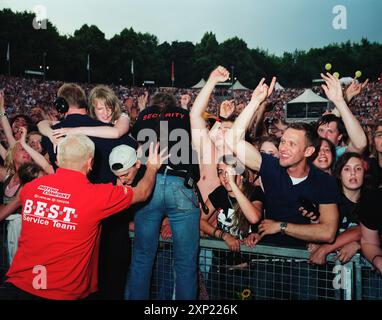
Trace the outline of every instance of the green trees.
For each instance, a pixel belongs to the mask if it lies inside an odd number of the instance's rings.
[[[110,39],[106,39],[104,34],[97,26],[85,24],[70,36],[60,35],[54,25],[48,21],[46,29],[35,30],[32,25],[34,14],[26,12],[14,13],[8,9],[0,10],[0,74],[8,74],[8,64],[6,58],[7,46],[10,42],[11,74],[17,76],[25,76],[25,70],[42,71],[44,63],[49,67],[46,74],[47,79],[87,82],[87,58],[90,54],[91,83],[110,83],[132,85],[131,63],[134,59],[134,85],[141,85],[144,80],[154,80],[159,86],[171,86],[171,63],[174,62],[175,70],[175,86],[188,88],[202,78],[206,79],[212,69],[219,64],[224,65],[228,70],[233,71],[233,77],[239,79],[242,84],[253,89],[263,75],[269,79],[274,75],[278,76],[279,82],[288,87],[301,87],[311,85],[312,79],[319,77],[320,72],[324,72],[325,63],[330,62],[333,67],[332,72],[337,71],[342,76],[354,76],[355,70],[361,70],[364,78],[376,79],[382,69],[382,45],[363,39],[358,43],[331,44],[323,48],[314,48],[306,51],[285,52],[280,58],[258,48],[254,49],[248,48],[246,42],[236,36],[221,43],[218,42],[214,33],[206,32],[197,44],[188,41],[160,42],[155,35],[137,32],[132,28],[124,29]]]

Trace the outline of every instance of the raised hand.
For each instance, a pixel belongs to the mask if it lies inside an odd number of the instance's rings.
[[[367,79],[361,84],[355,79],[354,79],[345,92],[345,96],[348,103],[357,95],[361,92],[363,88],[365,88],[367,84],[369,81],[369,79]]]
[[[155,148],[154,147],[154,143],[151,143],[149,147],[149,153],[146,165],[147,168],[150,168],[156,170],[157,172],[164,162],[164,161],[170,157],[170,154],[164,155],[167,151],[167,148],[163,149],[160,153],[158,153],[159,149],[159,143],[156,143]]]
[[[325,75],[321,73],[321,78],[325,81],[325,85],[321,85],[328,99],[332,101],[334,103],[338,103],[344,100],[343,95],[342,88],[339,79],[338,79],[329,73],[325,73],[327,74]]]
[[[273,92],[275,87],[276,81],[277,80],[276,77],[272,77],[271,83],[270,83],[267,95],[267,98],[270,97],[270,96]]]
[[[235,110],[234,100],[225,100],[221,103],[220,108],[219,116],[224,118],[226,119],[230,117],[233,113]]]
[[[21,132],[19,140],[22,143],[26,143],[27,129],[24,127],[20,127],[19,130]]]
[[[212,71],[209,77],[209,80],[214,82],[215,84],[219,82],[224,82],[229,79],[229,71],[223,67],[222,66],[218,66],[215,70]]]
[[[276,77],[273,77],[271,82],[270,86],[269,86],[263,82],[265,82],[265,78],[262,78],[259,83],[258,85],[253,92],[251,99],[251,101],[255,101],[256,100],[260,103],[261,103],[267,98],[271,95],[274,89],[276,81]]]
[[[148,99],[148,92],[146,91],[145,90],[144,94],[138,97],[138,106],[141,112],[146,107]]]
[[[228,167],[226,172],[226,176],[227,180],[231,187],[238,186],[237,177],[237,173],[236,173],[234,168],[230,167]]]

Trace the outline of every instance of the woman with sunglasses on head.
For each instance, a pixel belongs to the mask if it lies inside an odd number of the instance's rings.
[[[248,170],[242,164],[238,164],[238,160],[229,155],[222,158],[217,167],[217,172],[221,185],[209,194],[206,204],[208,208],[208,214],[201,215],[201,231],[209,236],[223,240],[231,251],[240,251],[240,243],[245,240],[251,232],[251,225],[255,224],[261,219],[263,196],[261,188],[255,187],[248,182]]]
[[[222,240],[230,251],[212,250],[202,249],[200,255],[200,267],[205,280],[213,284],[206,287],[212,287],[211,298],[225,298],[227,293],[224,289],[227,280],[228,270],[223,266],[230,265],[240,265],[248,261],[242,254],[238,254],[241,243],[253,248],[258,239],[257,234],[253,233],[253,226],[261,219],[262,213],[263,194],[260,187],[255,187],[248,181],[249,171],[232,156],[223,156],[217,167],[217,172],[221,185],[209,194],[206,204],[208,208],[208,214],[202,212],[200,223],[200,228],[202,233],[216,239]],[[215,288],[213,281],[219,281],[219,288]]]

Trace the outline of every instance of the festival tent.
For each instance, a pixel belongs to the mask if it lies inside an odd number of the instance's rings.
[[[326,99],[316,94],[310,89],[305,89],[305,91],[299,96],[292,100],[287,103],[286,110],[286,122],[302,121],[307,122],[314,121],[321,117],[324,112],[328,109],[329,104],[329,100]]]
[[[353,78],[349,77],[343,77],[341,78],[340,79],[340,83],[343,84],[347,85],[351,83],[353,80]]]
[[[202,78],[198,83],[191,87],[194,89],[199,89],[203,88],[206,83],[206,81]]]
[[[280,90],[284,90],[284,87],[279,84],[279,82],[276,82],[275,86],[275,90],[277,91]]]
[[[236,81],[231,87],[232,90],[249,90],[248,88],[242,85],[239,81],[240,80],[236,80]]]

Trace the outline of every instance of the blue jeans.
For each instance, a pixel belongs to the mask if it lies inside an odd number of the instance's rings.
[[[199,231],[200,211],[198,206],[197,199],[193,191],[184,187],[184,179],[177,177],[164,174],[157,174],[156,183],[151,199],[147,205],[135,213],[135,235],[133,253],[132,259],[125,297],[127,299],[138,299],[142,300],[150,298],[150,283],[153,265],[157,252],[159,235],[162,221],[165,215],[168,216],[172,232],[174,257],[175,281],[175,298],[179,300],[192,300],[197,298],[198,284],[198,275],[197,271],[199,242]]]

